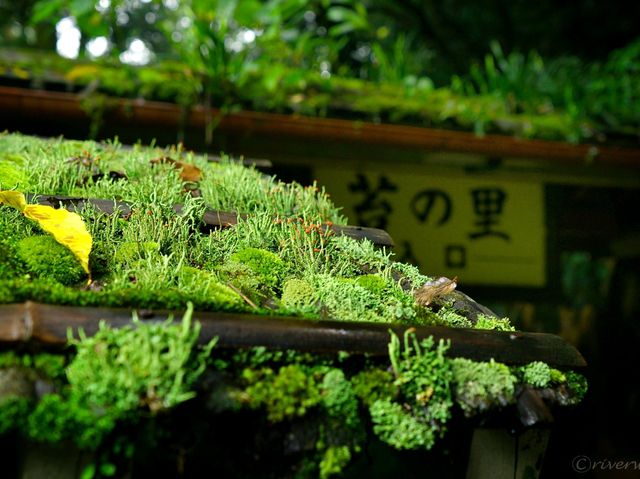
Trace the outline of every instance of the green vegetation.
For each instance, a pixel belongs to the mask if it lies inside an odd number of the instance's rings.
[[[565,404],[577,404],[586,391],[586,380],[576,373],[556,371],[542,362],[511,369],[495,362],[482,363],[447,357],[448,345],[429,338],[418,340],[410,327],[401,339],[392,334],[388,361],[343,353],[332,357],[260,348],[225,352],[197,346],[199,325],[190,323],[193,308],[214,311],[237,311],[341,320],[409,324],[440,324],[469,327],[472,322],[450,304],[435,310],[416,304],[413,292],[430,279],[414,267],[393,261],[391,252],[332,232],[331,223],[345,221],[321,190],[282,183],[226,159],[217,164],[178,149],[165,151],[137,146],[128,151],[116,143],[70,142],[1,134],[0,150],[24,158],[20,172],[39,194],[109,198],[127,201],[131,211],[109,215],[89,205],[79,211],[94,239],[90,262],[94,284],[88,288],[76,258],[13,208],[0,206],[1,251],[0,304],[32,300],[55,304],[177,309],[188,307],[181,324],[140,322],[134,317],[132,325],[116,330],[103,325],[94,336],[69,337],[72,350],[65,356],[0,354],[0,433],[19,433],[34,441],[58,443],[71,441],[81,448],[98,451],[106,471],[118,470],[121,454],[133,454],[134,433],[141,443],[164,440],[162,430],[187,405],[206,414],[244,414],[291,438],[302,458],[293,469],[324,478],[342,473],[372,434],[396,449],[431,449],[445,433],[452,415],[486,413],[512,403],[516,389],[526,384],[559,392]],[[200,227],[204,209],[213,207],[246,213],[235,226],[203,233]],[[178,168],[151,159],[171,155],[198,169],[200,197],[192,197]],[[510,330],[507,319],[480,317],[480,326]]]
[[[502,318],[490,317],[483,314],[479,314],[475,326],[478,329],[483,329],[503,331],[514,331],[515,329],[511,324],[508,318]]]
[[[503,364],[492,361],[485,363],[477,362],[462,358],[454,358],[452,362],[453,373],[455,384],[455,394],[456,400],[467,416],[486,411],[497,406],[505,406],[515,401],[515,385],[517,381],[516,377],[512,375],[508,367]]]
[[[134,315],[133,325],[114,330],[102,324],[98,332],[91,338],[80,333],[80,339],[70,341],[76,352],[65,368],[64,357],[48,355],[18,356],[11,352],[0,355],[0,372],[5,373],[13,368],[20,368],[32,389],[36,379],[51,384],[50,391],[36,401],[34,395],[18,396],[3,387],[0,396],[0,426],[3,433],[16,427],[33,440],[48,442],[73,441],[82,448],[96,449],[120,422],[134,422],[147,412],[154,416],[196,396],[193,387],[205,368],[215,340],[203,348],[196,348],[196,341],[199,335],[199,325],[191,323],[192,308],[189,308],[180,324],[165,323],[151,324],[140,323]],[[3,383],[9,384],[7,378],[3,376]]]
[[[82,280],[85,274],[81,266],[77,260],[69,250],[57,242],[50,236],[32,236],[21,239],[16,245],[16,251],[18,259],[24,263],[27,271],[36,278],[47,279],[66,285],[71,285],[77,283]]]
[[[101,143],[37,139],[6,133],[0,135],[0,155],[20,159],[15,170],[36,193],[86,198],[112,198],[129,204],[127,214],[106,214],[90,204],[78,211],[94,240],[89,262],[94,286],[86,288],[84,271],[69,251],[12,208],[0,206],[1,259],[0,304],[32,300],[47,303],[83,306],[107,306],[182,309],[191,301],[198,310],[249,312],[351,321],[414,324],[436,324],[457,327],[473,327],[465,313],[446,306],[435,311],[417,304],[412,292],[430,279],[411,265],[394,262],[392,253],[369,242],[336,235],[330,226],[347,222],[322,189],[281,182],[226,158],[215,164],[180,148],[156,149],[137,146],[127,150],[116,142]],[[202,218],[206,208],[243,213],[234,227],[202,232]],[[484,317],[479,326],[506,329],[509,321]],[[183,168],[190,168],[192,178],[183,178]],[[171,158],[183,165],[177,167],[165,158]],[[183,205],[179,213],[173,207]],[[196,187],[200,195],[191,194]]]
[[[189,421],[207,421],[205,414],[241,414],[248,409],[268,423],[268,428],[281,427],[295,437],[302,428],[306,454],[295,468],[312,476],[327,477],[341,473],[362,448],[369,428],[380,440],[397,449],[431,449],[446,432],[448,420],[459,411],[467,415],[490,412],[513,402],[515,388],[522,384],[507,366],[492,361],[486,363],[446,358],[447,345],[427,338],[419,342],[409,329],[401,340],[393,334],[389,346],[389,362],[367,360],[359,366],[347,365],[349,358],[317,356],[290,351],[269,351],[260,347],[230,353],[213,348],[215,340],[203,347],[197,346],[199,324],[192,324],[190,308],[180,323],[141,323],[134,316],[134,324],[117,330],[104,326],[92,337],[82,335],[71,343],[74,350],[68,357],[45,354],[33,356],[8,352],[0,354],[0,434],[16,431],[33,440],[48,442],[74,441],[80,448],[99,451],[100,464],[116,469],[122,454],[132,455],[137,439],[130,434],[152,434],[145,441],[161,441],[174,436],[162,433],[162,424],[177,411],[179,405],[188,403],[196,412]],[[586,382],[581,375],[568,370],[560,383],[547,385],[561,392],[565,405],[578,403],[586,390]],[[34,394],[36,381],[50,385],[42,396]],[[196,423],[183,425],[191,434]],[[210,371],[203,384],[202,377],[206,366]]]

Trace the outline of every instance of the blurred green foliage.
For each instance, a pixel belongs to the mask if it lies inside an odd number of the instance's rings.
[[[593,18],[618,6],[591,5],[573,9],[544,3],[534,6],[520,4],[466,3],[455,0],[432,2],[373,0],[362,2],[351,0],[75,0],[26,1],[1,28],[6,33],[0,45],[32,45],[53,50],[62,37],[61,20],[77,32],[79,58],[101,56],[100,68],[66,66],[64,80],[79,83],[94,93],[85,105],[93,114],[96,133],[106,103],[94,94],[97,89],[110,94],[175,101],[188,106],[197,102],[218,107],[223,113],[240,108],[324,116],[328,115],[472,130],[479,134],[497,132],[519,136],[580,141],[622,137],[635,141],[640,123],[640,41],[627,21],[609,29],[617,34],[607,42],[595,32],[582,31],[581,45],[566,39],[580,17]],[[0,67],[19,77],[31,77],[42,65],[21,66],[19,60],[10,56],[0,60]],[[208,118],[206,137],[210,140],[219,118]],[[99,38],[104,48],[99,55],[90,47]],[[126,63],[147,64],[150,68],[127,68]],[[552,14],[557,22],[551,29],[546,20]],[[541,47],[545,58],[532,49]]]

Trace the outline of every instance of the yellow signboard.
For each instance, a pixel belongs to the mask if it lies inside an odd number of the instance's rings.
[[[352,224],[386,229],[395,241],[396,259],[416,263],[422,272],[430,276],[458,277],[460,284],[527,286],[543,286],[545,282],[545,243],[544,200],[543,185],[539,182],[525,182],[484,177],[431,176],[404,172],[339,170],[319,168],[313,172],[320,185],[324,186],[336,204],[344,207],[343,211]]]

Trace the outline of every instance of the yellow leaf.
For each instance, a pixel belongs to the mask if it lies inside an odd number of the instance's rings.
[[[86,273],[90,274],[88,263],[92,244],[92,237],[88,232],[82,219],[78,214],[62,209],[56,209],[49,206],[39,205],[26,205],[23,210],[25,216],[38,222],[40,226],[54,237],[56,241],[65,246],[77,257]]]
[[[19,192],[15,191],[0,191],[0,204],[5,204],[13,207],[19,210],[19,211],[23,211],[26,205],[26,200],[23,194]]]

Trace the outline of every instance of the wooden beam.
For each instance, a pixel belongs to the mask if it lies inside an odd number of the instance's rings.
[[[226,348],[244,348],[254,346],[264,346],[271,349],[291,349],[322,353],[348,352],[384,356],[388,355],[389,331],[402,335],[409,326],[335,321],[314,321],[286,317],[212,312],[194,312],[194,318],[201,323],[200,342],[207,342],[217,336],[219,346]],[[493,360],[510,364],[524,364],[534,361],[543,361],[560,368],[578,368],[586,366],[586,362],[577,349],[558,336],[538,333],[507,332],[439,327],[415,327],[417,338],[431,337],[451,341],[448,355],[484,361]],[[33,342],[48,345],[64,345],[67,341],[67,332],[82,329],[89,335],[95,334],[101,320],[116,328],[130,325],[132,311],[127,309],[59,306],[29,302],[0,306],[0,342],[10,343]],[[146,321],[165,321],[172,313],[165,311],[138,311],[138,315]],[[174,312],[173,317],[180,318],[183,312]]]
[[[640,149],[613,147],[591,144],[574,145],[565,142],[541,140],[526,140],[504,135],[486,135],[481,137],[472,133],[412,126],[385,124],[375,124],[370,122],[308,117],[246,111],[223,114],[218,110],[197,106],[190,110],[187,120],[188,126],[203,130],[208,118],[221,116],[219,131],[239,135],[245,138],[252,135],[266,135],[278,138],[294,138],[328,142],[365,143],[369,145],[381,145],[432,151],[455,152],[486,155],[492,157],[510,157],[552,162],[564,166],[593,166],[640,169]],[[9,87],[0,87],[0,117],[6,120],[54,118],[58,121],[88,121],[88,117],[81,107],[81,98],[78,94]],[[131,125],[180,129],[181,107],[175,104],[142,100],[117,99],[113,98],[105,115],[106,119],[124,127]]]

